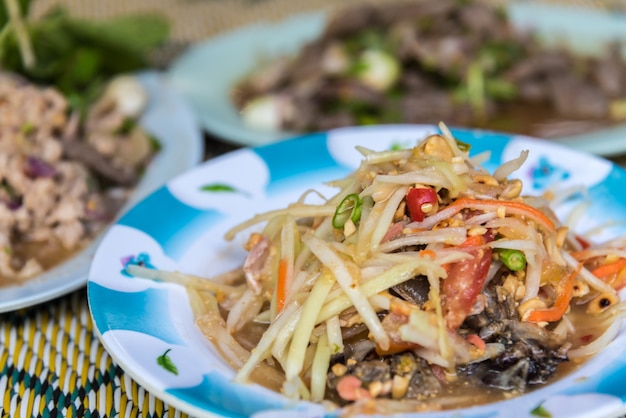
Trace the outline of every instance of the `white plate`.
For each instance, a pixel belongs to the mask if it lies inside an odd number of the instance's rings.
[[[202,160],[204,149],[203,139],[199,125],[188,105],[180,95],[168,86],[160,74],[153,72],[145,72],[138,75],[139,80],[146,89],[149,96],[148,108],[141,118],[140,124],[158,140],[162,146],[161,152],[152,161],[123,211],[127,210],[167,180],[197,164]],[[97,245],[97,240],[67,261],[20,285],[0,288],[0,312],[5,312],[38,304],[68,293],[86,284],[88,269]]]
[[[263,61],[276,57],[294,54],[300,47],[320,34],[325,25],[326,17],[324,13],[318,12],[297,15],[275,23],[261,22],[211,38],[190,48],[171,65],[168,74],[173,86],[189,101],[204,129],[226,141],[241,145],[255,146],[273,142],[294,136],[294,132],[278,131],[264,131],[252,128],[243,123],[230,97],[232,88]],[[626,14],[614,12],[610,13],[598,9],[536,2],[509,2],[508,9],[511,21],[519,28],[533,28],[542,36],[546,43],[564,43],[580,53],[597,53],[602,51],[602,46],[615,39],[626,40]],[[589,152],[607,156],[626,152],[626,125],[597,133],[559,139],[570,146]]]
[[[295,201],[303,191],[314,187],[329,196],[331,191],[323,182],[341,177],[357,167],[361,159],[355,144],[382,151],[396,144],[410,146],[427,133],[436,131],[435,127],[422,125],[393,126],[341,129],[254,148],[241,149],[209,161],[172,180],[133,208],[107,233],[97,251],[89,274],[88,299],[95,326],[105,347],[117,364],[146,389],[178,409],[199,417],[228,416],[283,417],[294,416],[296,409],[302,417],[325,416],[320,406],[304,402],[293,404],[279,395],[254,385],[240,385],[232,382],[233,372],[196,328],[185,290],[177,285],[130,277],[124,274],[125,263],[142,260],[150,267],[209,276],[240,266],[244,257],[245,232],[234,242],[225,242],[222,237],[227,229],[257,213]],[[521,149],[531,149],[530,158],[517,175],[525,182],[525,193],[540,194],[560,180],[563,187],[584,185],[591,205],[581,220],[582,232],[589,231],[607,221],[615,221],[614,227],[593,238],[600,240],[626,233],[626,194],[611,192],[626,187],[626,171],[601,158],[532,138],[469,130],[452,130],[458,139],[471,144],[473,153],[491,150],[491,158],[484,166],[491,171],[503,162],[518,156]],[[622,332],[615,341],[574,373],[521,397],[488,405],[454,411],[457,418],[497,417],[532,417],[532,409],[540,405],[554,417],[604,416],[624,409],[626,396],[626,333]],[[158,365],[157,358],[166,352],[177,370],[175,374]],[[207,192],[201,186],[214,184],[229,185],[233,191]],[[559,209],[558,213],[563,216],[578,202],[574,199]],[[447,417],[449,413],[420,415],[420,417]]]

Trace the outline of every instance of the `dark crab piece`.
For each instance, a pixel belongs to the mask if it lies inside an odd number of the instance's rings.
[[[358,361],[362,361],[364,359],[374,350],[376,346],[374,342],[368,339],[354,339],[356,340],[345,343],[343,356],[347,359]]]
[[[441,391],[442,386],[429,365],[425,360],[417,357],[411,352],[404,352],[392,357],[391,366],[393,375],[408,378],[409,383],[406,391],[405,398],[415,399],[433,396]]]
[[[357,363],[353,371],[353,375],[357,377],[365,383],[380,382],[384,382],[391,379],[390,365],[386,362],[379,360],[370,360],[368,361],[362,361]]]
[[[529,385],[533,385],[547,383],[556,372],[558,365],[567,360],[567,346],[552,349],[535,341],[529,340],[515,342],[505,333],[497,340],[506,346],[505,351],[498,355],[495,359],[465,366],[461,371],[486,386],[503,390],[516,390],[521,393],[525,391]]]
[[[487,343],[501,343],[505,350],[493,359],[462,367],[460,372],[466,374],[481,384],[497,389],[524,392],[528,386],[547,382],[556,372],[558,365],[567,360],[567,352],[569,348],[564,339],[550,331],[535,324],[521,321],[511,298],[505,298],[499,294],[501,279],[493,279],[482,293],[486,296],[485,309],[479,314],[468,317],[462,326],[461,333],[477,333]]]
[[[530,365],[529,359],[521,359],[508,368],[503,370],[490,369],[486,370],[480,380],[486,385],[490,387],[508,391],[512,390],[516,390],[522,393],[525,391],[527,384],[527,378]]]
[[[419,306],[423,305],[428,300],[430,288],[428,280],[425,276],[419,276],[392,287],[391,291],[403,299]]]

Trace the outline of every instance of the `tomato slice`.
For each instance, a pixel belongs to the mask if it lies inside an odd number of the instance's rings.
[[[449,329],[455,330],[460,326],[471,311],[474,305],[483,289],[488,273],[492,258],[492,249],[488,247],[468,248],[466,251],[473,256],[472,258],[461,262],[453,263],[449,266],[447,278],[443,281],[442,292],[442,303],[447,325]]]

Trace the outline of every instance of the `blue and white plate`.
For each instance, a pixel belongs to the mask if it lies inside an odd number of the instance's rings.
[[[261,21],[208,39],[189,48],[168,67],[167,76],[172,86],[183,95],[190,104],[205,130],[227,141],[240,145],[253,146],[263,145],[292,137],[295,133],[281,130],[273,131],[258,130],[245,124],[231,98],[232,90],[236,84],[261,64],[277,57],[294,55],[303,45],[319,36],[326,24],[327,14],[322,12],[312,12],[294,15],[279,21]],[[548,45],[564,45],[576,52],[593,55],[603,52],[607,44],[613,41],[626,41],[626,13],[601,9],[590,4],[556,4],[546,1],[511,1],[506,3],[505,7],[514,26],[522,30],[533,30]],[[597,131],[556,140],[586,152],[606,156],[615,155],[626,152],[626,123]],[[626,58],[626,46],[623,53]]]
[[[204,147],[202,133],[195,117],[186,101],[164,81],[161,74],[149,70],[136,75],[149,96],[148,106],[138,122],[160,142],[161,149],[148,167],[122,212],[128,209],[171,178],[198,164],[203,159]],[[89,246],[61,264],[19,285],[8,286],[0,289],[0,312],[6,312],[35,305],[66,294],[86,285],[88,269],[97,245],[97,239]]]
[[[232,383],[234,372],[196,328],[185,290],[178,285],[130,277],[125,272],[125,265],[139,262],[159,269],[180,271],[201,276],[212,276],[239,266],[245,257],[243,248],[246,232],[233,242],[224,242],[223,237],[226,230],[260,212],[281,207],[295,200],[306,190],[314,188],[329,196],[335,191],[322,183],[344,176],[356,168],[361,160],[356,144],[380,151],[396,145],[411,147],[428,133],[437,132],[437,127],[424,125],[399,125],[340,129],[253,148],[241,149],[211,160],[173,179],[130,210],[107,233],[96,252],[88,278],[88,297],[95,326],[104,345],[117,364],[149,391],[180,410],[195,416],[262,417],[293,416],[311,417],[334,416],[317,405],[304,402],[294,404],[280,395],[258,386]],[[564,187],[581,187],[585,194],[571,197],[557,211],[565,217],[584,201],[592,202],[578,223],[580,233],[597,232],[591,240],[603,240],[626,233],[626,171],[603,159],[537,139],[480,131],[456,129],[452,132],[462,141],[470,143],[473,155],[491,152],[485,167],[491,171],[503,162],[518,156],[521,150],[530,149],[530,158],[517,174],[525,183],[525,193],[539,194],[560,184]],[[534,417],[540,411],[554,417],[602,416],[626,410],[626,333],[622,332],[603,352],[566,377],[522,397],[496,403],[455,411],[455,417]],[[450,413],[433,413],[418,417],[445,417]],[[163,362],[164,354],[171,361]]]

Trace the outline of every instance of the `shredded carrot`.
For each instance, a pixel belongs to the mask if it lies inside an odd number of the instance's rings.
[[[584,249],[580,251],[572,251],[568,253],[572,256],[572,257],[578,261],[582,261],[586,259],[587,258],[589,253]]]
[[[456,207],[458,211],[468,207],[492,206],[495,208],[502,206],[518,212],[518,214],[522,214],[531,217],[549,230],[555,230],[555,226],[552,220],[539,210],[525,203],[515,201],[495,200],[483,200],[468,198],[459,198],[447,207]]]
[[[486,349],[486,345],[485,341],[478,335],[473,333],[466,336],[466,341],[471,344],[478,348],[479,350],[483,351]]]
[[[475,235],[467,237],[465,241],[458,246],[460,247],[469,247],[480,246],[485,244],[485,239],[483,235]]]
[[[527,321],[536,323],[541,322],[553,322],[561,319],[568,309],[572,296],[574,286],[574,282],[579,273],[582,268],[582,264],[579,264],[578,268],[565,278],[561,290],[558,294],[554,304],[552,307],[545,309],[539,309],[530,312],[527,318]]]
[[[612,275],[617,273],[621,270],[626,267],[626,259],[622,258],[612,263],[602,265],[592,270],[592,274],[601,279],[604,279]]]
[[[287,295],[287,279],[288,265],[286,259],[281,259],[279,263],[278,274],[276,288],[276,308],[278,313],[280,313],[284,307]]]
[[[422,258],[428,257],[432,260],[434,260],[436,257],[436,253],[432,250],[421,250],[419,253]]]

